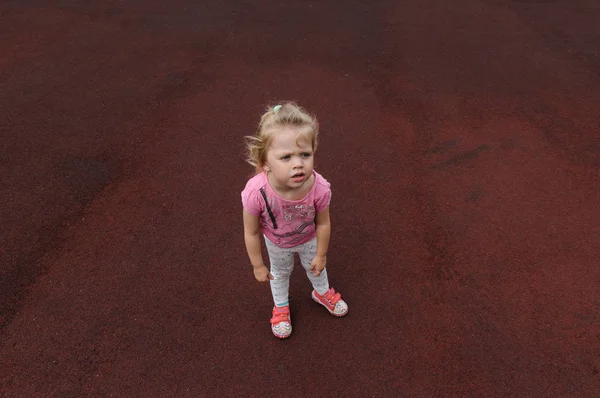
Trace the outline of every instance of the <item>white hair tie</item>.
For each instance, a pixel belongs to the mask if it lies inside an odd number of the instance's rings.
[[[276,113],[283,107],[281,105],[277,105],[273,108],[273,112]]]

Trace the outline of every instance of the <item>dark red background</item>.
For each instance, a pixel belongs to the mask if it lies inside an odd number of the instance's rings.
[[[0,4],[0,222],[0,393],[5,396],[417,396],[597,396],[600,390],[600,269],[597,262],[600,254],[600,8],[596,0],[550,1],[221,1],[76,1],[7,1]],[[330,280],[350,304],[349,316],[336,320],[309,299],[310,286],[298,268],[291,286],[294,335],[280,342],[268,331],[271,304],[268,286],[254,281],[243,244],[240,193],[251,170],[243,161],[242,136],[252,133],[266,104],[292,99],[316,113],[323,128],[316,168],[333,184],[333,237],[329,255]]]

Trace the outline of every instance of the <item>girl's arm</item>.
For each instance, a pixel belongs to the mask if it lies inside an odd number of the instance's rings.
[[[262,255],[260,238],[261,230],[259,217],[253,215],[249,213],[244,209],[243,212],[244,234],[246,248],[251,264],[253,265],[255,278],[259,281],[263,282],[273,278],[266,266],[265,266]]]
[[[316,225],[317,246],[315,258],[312,260],[311,270],[314,275],[318,276],[326,266],[326,256],[328,249],[330,239],[331,229],[330,216],[329,207],[317,214],[315,221]]]

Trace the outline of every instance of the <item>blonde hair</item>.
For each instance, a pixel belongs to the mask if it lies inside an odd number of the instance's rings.
[[[294,102],[287,102],[277,105],[268,107],[266,112],[262,116],[255,135],[245,137],[247,153],[247,162],[258,169],[264,166],[268,150],[270,146],[273,136],[276,132],[278,127],[290,126],[299,127],[308,127],[310,131],[302,135],[307,137],[311,143],[313,151],[316,151],[318,142],[318,123],[316,118]]]

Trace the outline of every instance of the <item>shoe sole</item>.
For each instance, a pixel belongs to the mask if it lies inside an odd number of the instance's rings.
[[[274,336],[280,339],[286,339],[290,337],[291,335],[291,333],[288,335],[287,336],[281,335],[276,334],[272,329],[272,331]]]
[[[314,291],[310,293],[313,300],[314,301],[319,304],[326,308],[330,314],[336,317],[342,317],[348,314],[348,310],[342,314],[336,314],[333,312],[314,295]]]

